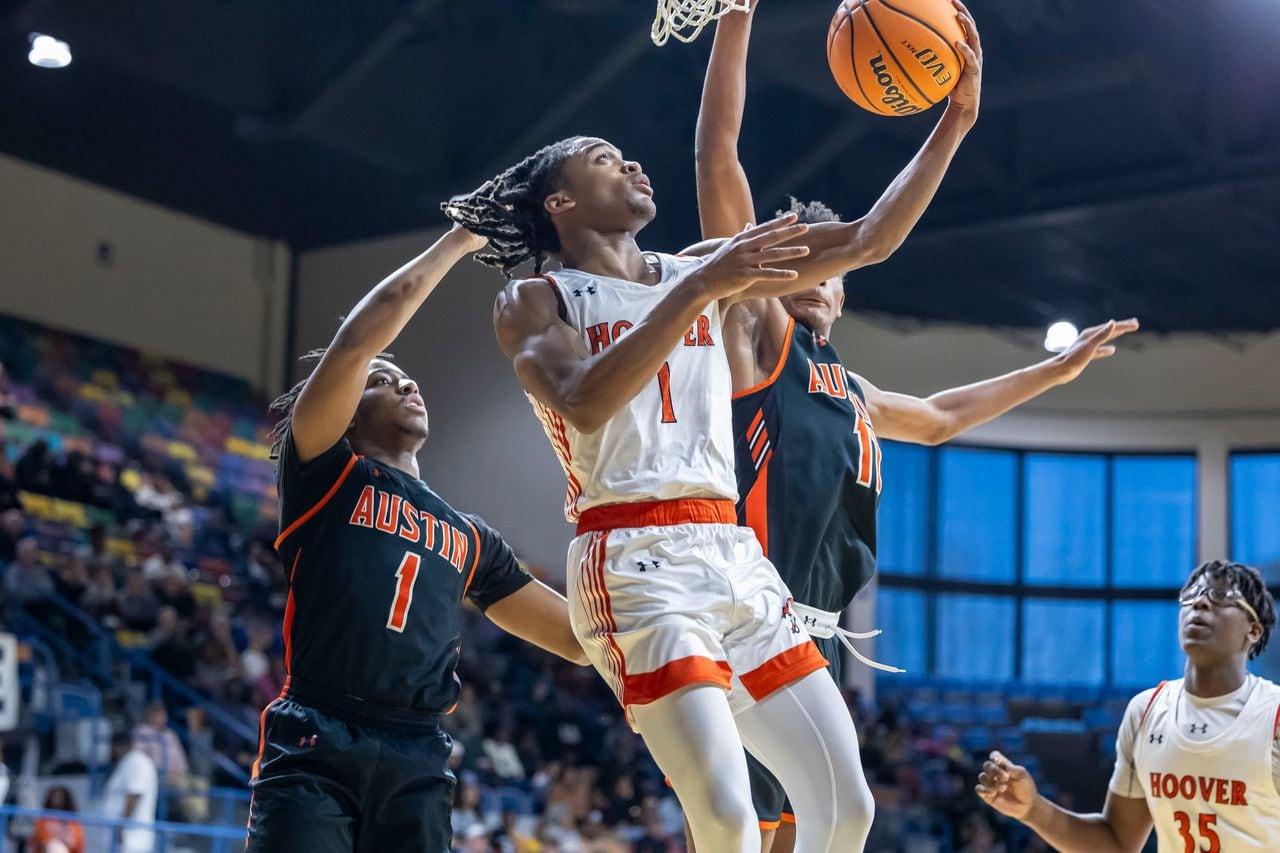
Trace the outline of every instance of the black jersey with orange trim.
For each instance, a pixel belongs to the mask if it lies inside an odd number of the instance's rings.
[[[879,444],[872,429],[863,390],[843,366],[836,350],[827,339],[792,319],[788,325],[783,352],[771,376],[764,383],[733,396],[739,522],[754,529],[762,546],[798,602],[827,611],[842,611],[875,573],[877,509],[881,487]]]
[[[345,439],[315,459],[300,464],[290,436],[286,436],[278,469],[281,533],[275,544],[291,576],[284,621],[287,694],[301,703],[352,722],[410,729],[433,725],[435,716],[450,711],[460,690],[455,670],[460,651],[461,602],[467,597],[483,610],[531,581],[501,537],[478,517],[457,512],[419,479],[373,459],[357,456]]]

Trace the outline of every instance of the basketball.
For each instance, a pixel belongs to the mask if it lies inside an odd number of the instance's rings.
[[[947,0],[842,0],[829,28],[827,49],[830,68],[840,88],[856,105],[879,115],[900,116],[918,113],[941,101],[951,92],[966,64],[953,43],[966,37],[955,7]]]

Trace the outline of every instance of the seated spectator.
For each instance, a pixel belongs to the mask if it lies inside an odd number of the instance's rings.
[[[176,731],[169,725],[168,710],[164,703],[157,701],[148,706],[144,720],[133,729],[133,747],[149,756],[157,769],[161,783],[169,789],[174,797],[171,806],[176,804],[181,817],[188,821],[198,821],[207,816],[207,804],[202,792],[208,787],[192,775],[184,747]],[[177,817],[171,813],[169,818]]]
[[[185,566],[182,575],[177,575],[171,572],[164,575],[157,581],[153,583],[153,591],[160,606],[173,608],[181,619],[190,619],[194,617],[197,609],[196,601],[187,578]]]
[[[0,514],[19,508],[21,504],[18,498],[18,489],[16,481],[14,464],[8,457],[4,441],[0,438]]]
[[[39,561],[38,543],[34,537],[27,537],[18,542],[14,560],[5,572],[4,584],[8,599],[13,605],[21,607],[45,601],[51,598],[55,591],[53,579],[49,572]]]
[[[145,559],[142,564],[142,575],[148,582],[155,584],[163,578],[172,577],[185,581],[188,573],[187,568],[181,561],[176,558],[174,548],[167,543],[161,547],[160,551]]]
[[[155,627],[159,605],[151,589],[140,571],[134,570],[129,573],[123,588],[116,597],[116,609],[119,614],[123,627],[129,630],[146,632]]]
[[[87,555],[78,551],[61,554],[54,574],[54,583],[55,593],[77,607],[83,607],[85,597],[90,585],[90,578]]]
[[[54,463],[48,442],[41,438],[30,445],[19,458],[14,468],[16,486],[21,490],[38,494],[49,495],[53,493],[52,467]]]
[[[192,634],[190,623],[180,619],[172,607],[163,607],[158,611],[155,629],[150,632],[146,645],[150,652],[151,659],[158,665],[182,681],[189,681],[195,673],[199,646]]]
[[[20,509],[12,508],[0,513],[0,568],[12,562],[16,557],[17,542],[22,539],[25,533],[26,520]]]
[[[41,818],[35,821],[32,843],[34,853],[84,853],[85,847],[83,827],[79,822],[71,819]],[[48,790],[42,807],[48,811],[76,812],[77,808],[71,791],[63,786],[53,786]]]
[[[118,615],[116,607],[117,587],[114,573],[110,565],[98,565],[94,569],[79,605],[91,616],[113,628]]]
[[[9,390],[9,381],[7,372],[3,363],[0,361],[0,419],[12,419],[16,416],[17,406],[17,401],[12,395]]]
[[[61,499],[79,503],[90,503],[93,496],[93,488],[95,477],[95,466],[92,459],[79,450],[74,450],[67,453],[60,462],[55,462],[51,469],[52,494]]]

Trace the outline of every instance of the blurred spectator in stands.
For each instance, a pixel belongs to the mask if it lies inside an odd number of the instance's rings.
[[[170,543],[166,541],[157,553],[153,554],[145,559],[142,564],[142,573],[145,579],[153,584],[166,577],[175,577],[182,580],[187,579],[187,567],[176,557],[174,549]]]
[[[15,559],[17,543],[23,538],[25,532],[26,520],[22,512],[17,509],[9,509],[0,514],[0,566],[6,565]]]
[[[145,824],[155,824],[159,779],[155,764],[147,754],[133,746],[131,733],[120,731],[114,734],[111,741],[111,755],[114,768],[108,780],[104,794],[103,813],[105,817],[132,821]],[[114,830],[118,853],[153,853],[156,839],[154,831],[143,826]]]
[[[256,707],[265,704],[278,696],[283,685],[277,675],[270,652],[274,644],[276,631],[264,624],[256,624],[250,629],[249,637],[245,650],[240,654],[241,669],[245,680],[251,688],[250,704]]]
[[[146,645],[154,662],[179,679],[186,682],[195,674],[197,657],[199,651],[198,644],[193,636],[190,623],[180,619],[176,611],[170,607],[165,607],[158,610],[156,626],[149,635]]]
[[[233,532],[225,509],[221,506],[215,505],[210,508],[200,524],[199,532],[195,538],[195,550],[202,555],[230,561],[235,553]]]
[[[176,509],[183,503],[182,495],[174,489],[172,484],[167,478],[160,474],[143,473],[138,486],[134,493],[134,499],[139,507],[157,517],[163,517],[165,513]]]
[[[48,442],[42,438],[31,444],[19,458],[14,469],[16,484],[20,490],[47,495],[52,494],[52,474],[53,460]]]
[[[52,494],[57,497],[69,501],[86,504],[91,502],[95,477],[95,466],[92,459],[79,450],[71,450],[59,461],[55,461],[50,470]]]
[[[123,588],[118,594],[116,600],[116,609],[119,614],[123,627],[129,630],[147,632],[155,627],[159,605],[151,589],[140,570],[134,569],[129,572]]]
[[[505,853],[536,853],[539,849],[535,840],[519,831],[519,816],[515,811],[505,810],[502,815],[502,824],[490,834],[489,840],[492,850],[501,851]]]
[[[490,737],[484,739],[482,746],[483,752],[489,759],[493,772],[501,779],[507,781],[521,781],[526,777],[525,769],[517,751],[511,741],[511,730],[506,724],[496,727]]]
[[[55,592],[70,603],[83,609],[85,597],[91,582],[87,557],[82,550],[62,552],[58,560],[54,580]]]
[[[55,591],[54,582],[47,568],[39,562],[38,541],[33,537],[26,537],[18,542],[14,559],[5,572],[4,585],[8,600],[12,606],[29,607],[49,600]]]
[[[11,394],[9,390],[9,382],[8,375],[3,363],[0,361],[0,419],[11,419],[16,416],[17,406],[17,401]]]
[[[118,590],[114,573],[110,565],[97,564],[91,574],[90,580],[81,600],[80,605],[88,614],[112,629],[118,620],[118,612],[116,607]]]
[[[15,466],[8,456],[6,444],[3,438],[0,438],[0,514],[20,507],[20,502],[18,498],[18,488],[15,477]]]
[[[117,563],[117,558],[108,551],[108,539],[106,527],[99,523],[92,526],[88,532],[87,554],[91,563],[91,568],[95,570],[99,567],[104,565],[114,569]]]
[[[153,584],[153,591],[160,606],[172,607],[181,619],[190,619],[194,617],[197,609],[196,601],[191,589],[184,566],[182,575],[166,574]]]
[[[85,853],[83,826],[77,821],[69,819],[41,818],[35,821],[32,843],[35,853]],[[54,786],[48,789],[43,805],[44,810],[74,813],[77,809],[74,798],[70,790],[63,786]]]
[[[205,695],[217,701],[224,701],[238,692],[237,688],[242,684],[239,656],[231,637],[229,624],[225,616],[210,614],[206,611],[197,611],[197,621],[204,624],[197,626],[198,650],[194,675],[190,678],[191,683]]]
[[[454,807],[450,817],[453,831],[456,836],[461,837],[472,825],[484,825],[480,810],[480,790],[476,780],[472,774],[464,774],[459,780],[455,793]]]
[[[207,817],[206,785],[192,774],[185,749],[177,733],[169,724],[168,710],[164,703],[157,701],[148,706],[144,720],[135,727],[133,733],[134,748],[146,753],[156,767],[162,784],[168,788],[170,794],[168,819],[198,822]]]
[[[169,725],[167,708],[164,703],[157,701],[148,706],[143,720],[133,729],[133,747],[145,753],[151,758],[162,778],[171,784],[176,780],[185,780],[189,772],[186,753],[176,731]]]

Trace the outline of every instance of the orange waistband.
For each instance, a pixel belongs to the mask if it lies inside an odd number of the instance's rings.
[[[577,525],[577,534],[606,531],[616,529],[675,525],[689,523],[718,524],[738,524],[734,501],[722,499],[683,499],[679,500],[638,502],[598,506],[582,512]]]

